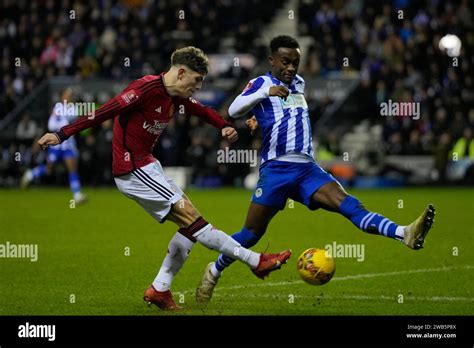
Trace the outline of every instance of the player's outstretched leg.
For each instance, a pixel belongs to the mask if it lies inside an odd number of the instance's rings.
[[[428,206],[417,220],[407,226],[400,226],[389,219],[377,213],[368,211],[356,197],[347,194],[338,182],[331,182],[324,185],[311,196],[312,205],[322,207],[328,210],[337,211],[347,218],[357,227],[363,231],[374,234],[378,234],[401,241],[410,248],[416,250],[422,248],[424,240],[434,221],[435,210],[432,204]]]
[[[221,231],[215,228],[200,216],[196,221],[187,228],[181,229],[183,234],[196,239],[200,243],[210,249],[218,251],[227,256],[245,263],[249,265],[255,275],[262,279],[267,276],[273,271],[281,268],[291,256],[291,251],[287,250],[274,254],[259,254],[241,246],[238,242],[228,235]],[[197,295],[198,301],[202,302],[199,295]]]
[[[20,186],[22,189],[26,189],[33,180],[42,176],[47,173],[47,166],[46,164],[42,164],[32,169],[28,169],[23,175],[20,181]]]
[[[258,242],[265,232],[271,220],[278,211],[278,209],[272,207],[260,205],[252,202],[249,208],[245,224],[242,230],[230,236],[244,247],[249,248],[253,246]],[[222,273],[225,269],[235,262],[235,258],[234,258],[221,254],[214,263],[212,262],[207,265],[203,275],[196,289],[196,300],[199,302],[208,302],[212,299],[213,292]]]
[[[255,234],[250,231],[244,226],[239,232],[234,233],[234,234],[230,236],[244,247],[247,248],[253,247],[260,240],[261,236]],[[235,259],[227,256],[223,254],[220,254],[217,259],[214,265],[213,270],[214,275],[218,277],[220,276],[222,271],[236,261]]]
[[[169,178],[165,176],[158,161],[138,169],[127,175],[115,178],[117,186],[123,194],[137,202],[151,215],[160,222],[167,220],[171,221],[178,225],[180,234],[192,242],[196,241],[213,250],[246,263],[258,277],[263,277],[284,265],[291,255],[291,250],[286,250],[277,254],[259,254],[243,247],[235,240],[225,233],[217,229],[202,218],[200,214],[180,188]],[[166,257],[153,285],[145,291],[144,298],[146,302],[155,304],[161,308],[170,309],[177,309],[169,289],[171,281],[186,260],[186,254],[181,253],[179,257],[172,257],[172,252]],[[183,239],[180,235],[175,235],[170,243],[173,248],[174,243],[180,244],[181,252],[191,248],[192,244]],[[162,291],[158,290],[162,286]]]
[[[207,265],[203,275],[196,289],[196,298],[197,302],[209,302],[212,297],[213,292],[224,269],[228,267],[235,262],[235,258],[230,257],[223,254],[220,254],[215,262],[211,262]],[[255,245],[261,237],[253,233],[245,227],[240,231],[230,236],[245,248],[249,248]]]
[[[86,195],[81,192],[81,184],[79,174],[77,170],[77,161],[75,157],[69,157],[64,160],[69,173],[68,177],[70,188],[73,194],[73,197],[76,203],[77,204],[81,204],[86,203],[88,199]]]
[[[190,250],[192,243],[196,241],[210,249],[218,251],[225,255],[236,259],[247,264],[256,276],[262,278],[266,276],[271,272],[280,268],[288,260],[291,255],[291,251],[287,250],[281,252],[277,254],[260,254],[243,247],[235,240],[225,233],[219,230],[214,227],[201,217],[190,201],[184,194],[182,200],[172,206],[171,212],[166,216],[169,220],[174,222],[180,227],[179,233],[190,241],[188,242],[176,234],[174,238],[176,243],[179,240],[181,250]],[[145,291],[144,298],[146,302],[156,304],[159,308],[174,310],[180,308],[173,301],[169,288],[172,280],[186,260],[187,254],[181,253],[179,257],[172,258],[171,253],[166,257],[153,285]]]
[[[201,217],[199,217],[188,228],[182,228],[184,234],[195,239],[204,246],[212,250],[216,250],[229,257],[234,258],[248,265],[257,276],[261,278],[273,271],[281,268],[282,264],[286,263],[287,259],[291,256],[291,251],[287,250],[277,254],[269,254],[257,253],[243,247],[234,239],[222,231],[214,227]]]
[[[377,213],[371,212],[365,209],[363,205],[353,196],[348,196],[341,202],[340,209],[341,214],[350,219],[352,223],[360,229],[366,232],[385,236],[401,241],[410,248],[416,250],[422,248],[424,240],[434,221],[435,210],[431,203],[413,223],[407,226],[400,226],[387,218]]]

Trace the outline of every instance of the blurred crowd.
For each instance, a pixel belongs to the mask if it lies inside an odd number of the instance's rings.
[[[434,155],[440,180],[445,177],[448,162],[454,151],[474,161],[474,146],[471,140],[474,127],[474,95],[473,76],[470,72],[474,67],[474,36],[472,12],[473,4],[466,0],[399,0],[387,1],[365,0],[332,1],[300,0],[298,12],[299,34],[314,38],[300,72],[305,76],[325,75],[335,71],[350,74],[361,71],[361,88],[360,111],[374,123],[384,123],[383,139],[386,154]],[[2,78],[0,92],[0,120],[42,81],[52,76],[71,75],[81,79],[100,77],[129,80],[147,74],[153,74],[166,69],[171,52],[178,47],[197,43],[207,53],[243,52],[253,54],[260,61],[266,60],[266,49],[256,43],[263,27],[271,20],[283,1],[239,0],[154,0],[108,0],[89,2],[75,0],[55,1],[4,0],[0,4],[0,74]],[[217,165],[215,158],[217,150],[228,146],[211,127],[194,128],[200,120],[178,117],[170,123],[154,152],[164,165],[193,166],[193,180],[215,175],[219,184],[236,184],[248,171],[248,166]],[[0,142],[0,185],[13,185],[23,170],[44,160],[44,154],[33,145],[36,137],[44,131],[47,120],[36,120],[25,113],[17,117],[16,142]],[[110,183],[110,156],[111,124],[108,123],[77,136],[81,157],[81,173],[86,181],[97,185]],[[390,100],[402,102],[418,102],[422,106],[419,120],[408,117],[380,117],[380,103]],[[440,51],[437,43],[445,33],[456,34],[462,41],[462,49],[457,61]],[[241,131],[237,148],[259,148],[259,139]],[[320,105],[312,108],[313,114],[321,114]],[[238,121],[237,128],[244,130],[244,122]],[[15,154],[23,156],[20,163]]]
[[[441,181],[446,175],[447,165],[450,159],[456,159],[454,152],[461,158],[466,157],[474,161],[474,146],[471,141],[474,128],[474,84],[472,71],[474,67],[474,33],[473,2],[468,0],[422,0],[418,1],[402,0],[385,1],[371,0],[325,1],[313,0],[301,0],[299,8],[300,34],[314,38],[304,70],[305,75],[323,75],[338,71],[349,75],[355,71],[361,73],[362,97],[358,101],[359,110],[375,124],[383,124],[383,141],[387,155],[434,155],[438,177]],[[419,117],[381,117],[380,105],[389,100],[396,102],[418,102],[421,110]],[[459,57],[450,57],[439,48],[439,41],[445,34],[456,34],[463,43]]]
[[[75,0],[53,1],[4,0],[0,4],[0,44],[2,51],[0,58],[0,76],[2,76],[0,92],[0,121],[9,112],[42,81],[50,77],[63,75],[76,76],[78,80],[94,77],[130,80],[148,74],[156,74],[168,67],[171,53],[177,48],[191,44],[197,45],[207,53],[244,52],[261,58],[264,50],[254,43],[264,25],[270,20],[283,1],[275,1],[271,7],[265,1],[225,0],[157,0],[151,1],[129,0],[79,1]],[[217,164],[205,159],[221,145],[215,131],[207,127],[194,131],[193,126],[203,123],[196,119],[178,119],[170,123],[155,152],[165,165],[193,165],[195,177],[217,172]],[[9,139],[0,143],[0,185],[14,186],[24,167],[31,167],[45,160],[44,155],[34,144],[34,140],[45,130],[49,109],[42,120],[36,120],[26,113],[17,118],[16,142]],[[81,154],[81,173],[85,181],[94,184],[110,183],[110,156],[111,124],[107,124],[76,136]],[[52,181],[58,182],[62,176],[60,172]],[[248,11],[248,5],[252,5],[253,11]]]
[[[232,46],[235,52],[257,53],[253,42],[263,26],[272,16],[277,7],[267,5],[263,0],[252,0],[253,11],[247,11],[248,1],[240,0],[227,1],[185,0],[127,0],[79,1],[75,0],[53,1],[4,0],[0,4],[0,45],[2,49],[0,72],[2,87],[0,91],[0,118],[5,115],[43,79],[60,75],[74,75],[80,77],[132,78],[161,71],[169,65],[170,54],[177,48],[196,42],[207,54],[219,51],[223,38],[229,37],[233,38]]]

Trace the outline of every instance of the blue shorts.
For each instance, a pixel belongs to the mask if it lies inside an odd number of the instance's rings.
[[[252,197],[252,202],[261,205],[275,207],[281,210],[285,208],[286,200],[289,198],[301,203],[311,209],[316,209],[310,206],[311,196],[324,184],[337,181],[333,176],[322,169],[316,162],[300,163],[272,160],[265,163],[261,166],[259,171],[260,177],[255,191]]]
[[[64,150],[59,148],[49,147],[48,150],[48,156],[47,158],[48,162],[52,163],[56,163],[61,161],[67,158],[76,158],[78,157],[78,153],[76,149],[70,148],[72,149],[66,149]]]

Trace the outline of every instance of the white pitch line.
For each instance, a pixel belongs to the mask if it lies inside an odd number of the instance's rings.
[[[456,270],[469,269],[467,270],[474,269],[474,265],[465,265],[467,266],[455,267],[446,267],[423,269],[409,270],[399,271],[380,273],[375,273],[352,275],[345,276],[341,277],[336,277],[331,280],[332,282],[337,281],[341,281],[357,279],[370,278],[389,276],[411,274],[418,273],[441,272]],[[217,287],[214,291],[236,290],[245,288],[256,287],[260,287],[281,286],[298,284],[304,282],[301,280],[294,281],[274,282],[267,283],[255,284],[238,285],[225,287]],[[196,289],[192,289],[176,293],[182,294],[194,293]]]
[[[382,300],[397,301],[397,296],[390,296],[382,295],[378,296],[356,295],[346,295],[336,296],[326,295],[322,296],[318,295],[312,296],[297,295],[293,295],[295,299],[312,299],[351,300]],[[469,302],[474,301],[474,297],[459,297],[439,296],[427,297],[409,296],[405,296],[403,300],[414,301],[465,301]],[[252,295],[251,298],[261,298],[288,299],[288,296],[279,295],[271,294],[260,294],[256,295]],[[217,294],[214,296],[219,297],[223,296],[228,297],[241,297],[241,295],[233,294]]]

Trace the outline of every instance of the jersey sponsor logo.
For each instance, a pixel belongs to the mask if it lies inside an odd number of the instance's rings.
[[[154,124],[150,124],[146,122],[148,121],[144,121],[143,126],[143,128],[153,135],[158,135],[166,128],[167,124],[168,123],[162,122],[157,121],[159,120],[154,120]]]
[[[127,104],[129,104],[135,100],[138,99],[138,95],[137,94],[134,90],[129,90],[131,91],[128,91],[121,96],[122,100]]]
[[[304,109],[308,109],[307,103],[305,99],[303,94],[290,94],[285,101],[283,98],[279,98],[283,109],[287,109],[289,108],[294,109],[298,107],[300,107]]]

